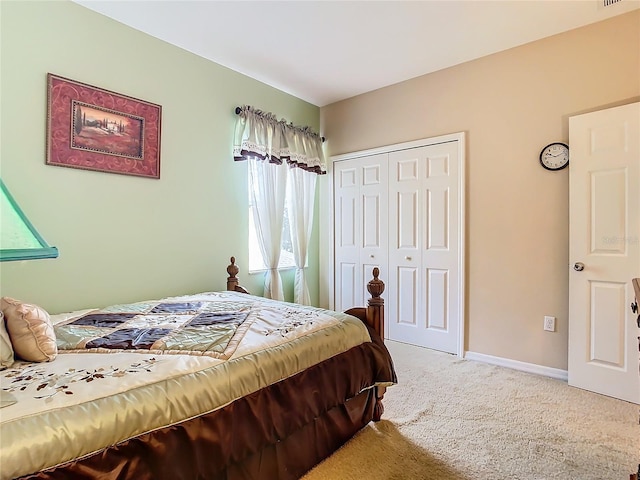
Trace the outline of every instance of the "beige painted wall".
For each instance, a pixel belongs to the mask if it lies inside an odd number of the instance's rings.
[[[546,171],[539,164],[539,151],[553,141],[568,141],[568,118],[573,115],[639,100],[640,92],[640,10],[630,13],[333,104],[321,109],[321,122],[328,155],[334,155],[461,131],[467,134],[467,281],[466,350],[561,369],[567,369],[569,240],[568,169],[557,172]],[[554,334],[542,330],[544,315],[557,316],[557,330]],[[321,242],[328,241],[327,225],[322,223]],[[328,286],[326,277],[322,277],[322,291]],[[324,219],[330,214],[325,208],[321,213]],[[322,205],[328,205],[325,192]]]
[[[59,259],[0,263],[0,293],[38,304],[52,312],[225,288],[226,268],[231,254],[238,258],[241,282],[260,295],[262,275],[248,275],[247,171],[244,163],[233,163],[231,151],[236,105],[250,104],[299,124],[319,128],[319,108],[296,98],[67,1],[23,2],[1,1],[0,6],[1,35],[0,92],[1,176],[13,195],[47,241],[60,249]],[[46,76],[48,72],[156,103],[162,106],[161,180],[86,171],[45,165]],[[316,226],[310,250],[309,286],[313,302],[318,302],[318,243]],[[292,300],[293,272],[286,272],[285,293]]]

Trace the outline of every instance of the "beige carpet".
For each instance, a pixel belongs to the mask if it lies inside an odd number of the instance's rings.
[[[384,479],[485,480],[511,479],[526,480],[627,480],[640,461],[640,427],[638,423],[639,407],[632,404],[567,386],[566,382],[473,361],[438,352],[389,341],[388,347],[394,359],[400,383],[390,388],[385,397],[385,413],[381,422],[370,424],[334,454],[307,474],[303,480],[380,480]]]

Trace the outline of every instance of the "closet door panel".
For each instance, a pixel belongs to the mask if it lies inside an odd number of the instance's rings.
[[[416,335],[425,328],[419,324],[421,317],[419,314],[420,306],[420,293],[418,289],[418,280],[420,273],[417,267],[411,266],[396,266],[392,268],[389,284],[389,294],[387,298],[389,309],[389,338],[394,340],[412,344],[416,343]]]
[[[356,161],[350,160],[334,165],[334,202],[335,262],[334,297],[336,310],[342,311],[358,304],[363,298],[359,264],[358,260],[361,241],[359,224],[361,223],[361,210],[359,206],[360,168]]]
[[[421,220],[424,231],[424,241],[421,252],[423,280],[425,287],[425,346],[454,354],[458,349],[460,317],[459,286],[460,252],[458,226],[460,221],[459,182],[458,142],[430,145],[424,153],[426,167],[422,185],[425,201],[424,216]]]
[[[448,326],[448,301],[447,297],[450,290],[448,279],[449,271],[440,269],[430,268],[425,269],[426,301],[426,309],[427,313],[426,318],[427,323],[426,328],[439,331],[446,331]]]
[[[449,228],[448,221],[450,213],[450,209],[449,190],[432,188],[426,191],[426,198],[425,219],[424,224],[426,229],[424,237],[425,241],[424,249],[427,251],[441,251],[449,249]]]
[[[364,157],[360,159],[361,177],[361,183],[359,192],[360,198],[360,207],[362,212],[361,233],[361,244],[358,258],[361,274],[361,301],[354,306],[366,306],[369,297],[366,288],[367,283],[373,278],[372,272],[374,267],[379,267],[383,281],[388,277],[388,220],[389,216],[388,207],[388,153]]]
[[[363,219],[365,219],[363,226],[363,248],[380,248],[383,243],[387,243],[382,241],[380,224],[383,219],[381,217],[381,200],[380,195],[374,194],[376,195],[363,195]]]
[[[359,299],[356,296],[358,282],[359,279],[357,274],[358,266],[356,263],[343,261],[338,264],[339,272],[339,277],[341,281],[340,289],[337,290],[336,294],[336,303],[339,305],[356,305]],[[340,307],[339,311],[345,310],[344,308]]]
[[[458,142],[449,142],[390,153],[390,171],[396,174],[390,178],[391,211],[396,213],[390,224],[390,236],[396,240],[390,247],[389,257],[391,264],[400,268],[397,284],[390,287],[391,316],[389,323],[389,338],[453,353],[457,352],[458,332],[457,328],[458,320],[452,321],[458,310],[457,274],[459,266],[457,240],[458,204]],[[411,276],[402,273],[402,269],[414,269]],[[410,320],[408,315],[416,315]]]
[[[362,221],[361,225],[362,237],[360,256],[360,263],[368,262],[375,263],[382,261],[385,265],[388,247],[388,154],[381,154],[360,158],[361,182],[359,193],[360,198],[359,203],[362,210]]]
[[[394,210],[395,215],[396,227],[395,249],[417,251],[418,247],[418,234],[419,190],[398,192]]]
[[[386,300],[389,304],[389,338],[413,344],[419,343],[424,329],[424,297],[422,276],[420,271],[422,234],[420,220],[423,215],[424,205],[423,193],[421,187],[424,165],[417,149],[389,153],[389,169],[390,173],[389,184],[390,212],[389,235],[391,239],[389,254],[389,262],[394,275],[387,289],[388,293]]]
[[[372,278],[373,267],[380,268],[384,280],[387,274],[388,230],[388,154],[380,154],[342,161],[334,163],[334,189],[335,275],[335,309],[343,311],[356,306],[365,306],[368,298],[366,294],[366,285]],[[353,266],[353,281],[350,270],[342,270],[340,266]]]

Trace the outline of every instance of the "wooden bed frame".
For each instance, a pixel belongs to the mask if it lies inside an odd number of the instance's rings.
[[[384,344],[383,282],[378,278],[379,269],[373,268],[373,278],[366,287],[371,296],[366,307],[354,308],[345,312],[360,319],[367,327],[371,340],[330,358],[213,411],[134,437],[83,457],[24,476],[19,479],[58,480],[173,480],[177,479],[238,480],[296,480],[333,453],[371,421],[379,421],[383,412],[382,399],[387,388],[378,384],[390,385],[397,382],[392,360]],[[227,291],[248,293],[238,282],[235,258],[231,256],[231,263],[228,267]]]
[[[383,281],[379,279],[379,267],[374,267],[372,273],[374,278],[367,285],[367,290],[371,296],[366,307],[358,307],[352,308],[343,312],[358,318],[376,332],[383,342],[385,338],[384,333],[384,300],[381,296],[385,289],[385,285]],[[240,285],[237,276],[239,272],[239,268],[235,263],[236,259],[232,255],[227,270],[229,276],[227,279],[227,291],[234,291],[249,294],[250,292]],[[387,387],[376,387],[376,402],[373,421],[379,421],[384,411],[382,401]]]
[[[384,344],[383,282],[378,278],[379,270],[375,268],[367,289],[371,295],[367,307],[353,308],[345,312],[360,319],[367,327],[371,340],[330,358],[213,411],[129,439],[83,457],[19,478],[45,480],[173,480],[177,479],[238,480],[297,480],[338,449],[371,421],[379,421],[383,411],[382,401],[386,388],[377,384],[389,385],[397,382],[392,360]],[[228,267],[227,291],[248,293],[238,282],[235,258],[231,256],[231,263]]]

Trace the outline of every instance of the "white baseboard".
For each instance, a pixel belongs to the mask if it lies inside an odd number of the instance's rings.
[[[465,353],[464,358],[481,362],[505,367],[526,372],[545,376],[565,381],[568,381],[568,372],[565,370],[514,360],[468,351]]]

